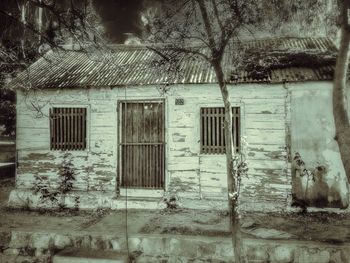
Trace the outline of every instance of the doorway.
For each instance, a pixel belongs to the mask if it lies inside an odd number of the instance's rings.
[[[131,188],[154,189],[164,189],[165,179],[165,136],[164,101],[123,101],[119,103],[119,107],[120,117],[119,121],[120,127],[120,136],[119,140],[120,144],[119,152],[120,156],[120,179],[121,187]]]

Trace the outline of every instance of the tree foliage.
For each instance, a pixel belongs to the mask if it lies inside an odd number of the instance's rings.
[[[329,65],[335,65],[336,59],[336,52],[330,50],[324,51],[320,51],[316,49],[302,50],[279,49],[275,50],[258,49],[252,50],[246,50],[243,57],[244,63],[243,67],[246,72],[247,70],[249,78],[258,79],[267,79],[271,74],[271,70],[298,67],[316,69],[324,67],[323,74],[333,75],[333,69]]]
[[[41,56],[49,49],[57,49],[64,50],[72,47],[65,44],[73,44],[83,51],[86,46],[93,46],[98,49],[103,44],[102,37],[103,32],[99,18],[96,14],[90,0],[79,1],[75,0],[71,1],[65,0],[19,0],[15,1],[5,0],[0,2],[0,93],[1,97],[0,104],[0,125],[5,127],[4,135],[14,135],[15,129],[15,103],[14,91],[7,90],[5,84],[19,72],[27,68],[30,64]]]

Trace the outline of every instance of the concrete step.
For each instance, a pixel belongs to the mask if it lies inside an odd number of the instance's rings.
[[[128,210],[129,209],[154,209],[154,210],[166,208],[166,204],[162,201],[162,198],[158,198],[150,197],[152,198],[142,197],[129,197],[127,198],[122,196],[117,199],[116,202],[117,209],[125,209],[127,203]]]
[[[128,257],[126,253],[119,252],[113,251],[88,250],[81,249],[66,249],[53,256],[52,263],[128,263]]]

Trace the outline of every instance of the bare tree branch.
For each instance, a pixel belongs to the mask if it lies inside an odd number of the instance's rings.
[[[209,21],[210,21],[208,13],[204,3],[203,0],[196,0],[199,6],[203,21],[206,33],[208,37],[209,44],[212,52],[216,53],[216,45],[214,36],[213,32],[212,27]]]

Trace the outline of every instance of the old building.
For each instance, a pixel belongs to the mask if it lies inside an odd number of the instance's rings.
[[[53,195],[52,190],[62,187],[62,173],[69,171],[74,174],[72,187],[68,186],[63,203],[67,206],[85,208],[107,207],[116,208],[124,207],[126,194],[130,207],[151,208],[163,206],[175,195],[180,206],[195,208],[208,207],[225,208],[226,190],[226,177],[223,128],[223,103],[213,70],[200,60],[186,60],[181,63],[182,73],[174,78],[150,62],[159,55],[143,46],[118,46],[111,52],[96,51],[89,54],[74,51],[56,52],[50,51],[10,84],[17,90],[17,169],[16,188],[10,195],[9,206],[53,207],[51,203],[39,198],[40,194]],[[240,196],[242,207],[249,209],[282,209],[290,206],[292,192],[291,175],[291,161],[295,152],[299,152],[307,166],[312,169],[321,164],[326,168],[326,175],[330,188],[335,176],[342,182],[347,182],[334,137],[331,97],[333,64],[317,64],[310,66],[306,64],[295,65],[271,68],[266,74],[254,74],[244,69],[232,75],[228,64],[229,87],[234,119],[234,140],[238,153],[243,154],[249,168],[248,175],[242,179]],[[327,52],[335,49],[334,44],[327,38],[278,38],[280,39],[246,41],[245,46],[253,48]]]

